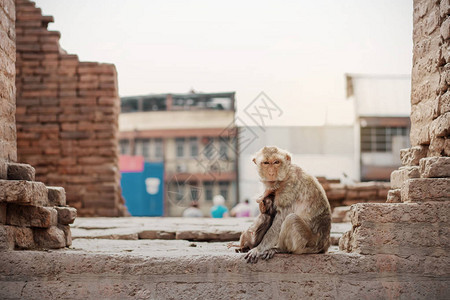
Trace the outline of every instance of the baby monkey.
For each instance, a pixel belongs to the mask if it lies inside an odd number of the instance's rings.
[[[228,243],[228,248],[233,247],[238,247],[234,250],[239,253],[243,253],[247,252],[251,249],[259,245],[259,244],[270,227],[276,214],[276,207],[274,203],[275,194],[272,192],[269,194],[265,193],[265,194],[257,200],[261,214],[257,217],[253,224],[245,231],[241,234],[239,244]]]

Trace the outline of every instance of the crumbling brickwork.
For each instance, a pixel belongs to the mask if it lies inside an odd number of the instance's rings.
[[[343,206],[347,206],[358,203],[380,203],[385,202],[390,186],[389,182],[357,182],[350,184],[344,184],[339,181],[341,180],[328,180],[323,177],[319,177],[318,179],[325,191],[331,207],[332,208]]]
[[[414,30],[413,34],[414,50],[412,75],[411,114],[411,131],[410,136],[412,148],[401,150],[400,156],[403,166],[391,174],[391,188],[387,200],[388,204],[359,204],[352,207],[352,221],[353,229],[345,234],[340,242],[340,249],[365,254],[393,254],[403,256],[414,254],[425,256],[448,256],[450,245],[448,238],[450,234],[450,226],[448,220],[450,213],[450,93],[448,88],[450,84],[450,0],[437,1],[417,0],[414,3]]]
[[[43,16],[40,9],[32,2],[24,0],[16,0],[17,61],[16,65],[17,109],[16,115],[17,127],[18,161],[32,164],[36,169],[36,179],[50,185],[63,186],[67,192],[67,202],[78,209],[79,215],[86,216],[121,216],[127,213],[120,189],[120,175],[118,167],[118,115],[120,110],[115,66],[111,64],[103,64],[92,62],[80,62],[76,55],[67,54],[59,45],[60,32],[47,30],[48,23],[53,21],[53,17]]]
[[[0,1],[0,250],[48,248],[60,248],[71,245],[71,236],[69,224],[73,222],[76,216],[76,210],[65,205],[65,192],[63,188],[57,187],[46,187],[42,182],[35,182],[35,169],[29,165],[15,163],[17,156],[16,148],[15,101],[15,70],[14,65],[16,57],[15,12],[14,0]]]

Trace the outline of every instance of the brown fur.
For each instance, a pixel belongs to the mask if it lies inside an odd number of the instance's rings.
[[[274,217],[276,213],[276,209],[274,205],[274,194],[272,192],[268,194],[264,194],[258,201],[261,214],[257,217],[253,224],[245,231],[241,234],[239,244],[228,243],[228,248],[233,247],[237,247],[236,252],[240,252],[242,253],[247,252],[255,247],[259,245],[265,234],[272,224]]]
[[[272,225],[264,236],[260,244],[245,256],[247,262],[256,262],[258,258],[269,259],[277,252],[284,252],[297,254],[326,252],[330,245],[331,213],[330,206],[324,190],[315,177],[306,173],[298,166],[291,164],[291,157],[287,152],[276,147],[265,147],[258,152],[253,160],[257,166],[259,175],[267,190],[275,193],[275,204],[277,208],[277,213],[274,218]]]

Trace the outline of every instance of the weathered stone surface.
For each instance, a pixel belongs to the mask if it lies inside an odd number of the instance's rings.
[[[66,245],[66,236],[63,230],[56,226],[52,226],[44,229],[38,228],[33,228],[34,237],[34,241],[36,242],[37,247],[45,249],[53,249],[64,248]]]
[[[235,253],[233,249],[228,249],[225,243],[208,243],[196,242],[194,248],[192,242],[176,240],[169,241],[153,240],[126,241],[108,240],[90,240],[76,239],[72,249],[47,252],[39,251],[21,251],[0,253],[0,259],[3,263],[0,269],[0,295],[6,299],[84,299],[88,298],[109,299],[177,299],[181,297],[188,299],[322,299],[358,299],[362,296],[372,299],[445,299],[450,291],[448,257],[418,256],[401,257],[394,255],[368,255],[350,254],[334,251],[330,253],[305,255],[278,254],[267,262],[261,261],[254,265],[246,264],[243,258],[244,254]]]
[[[390,178],[391,188],[393,189],[397,189],[401,188],[404,182],[409,179],[414,178],[418,178],[420,177],[419,168],[418,166],[411,166],[407,167],[401,167],[397,170],[392,172]]]
[[[7,224],[11,225],[27,227],[35,227],[46,228],[57,225],[58,215],[54,208],[33,206],[28,205],[8,204],[7,209]]]
[[[64,225],[72,224],[74,221],[77,215],[77,211],[75,208],[71,207],[55,207],[56,210],[58,215],[58,223]]]
[[[450,178],[421,178],[419,179],[413,179],[407,180],[402,188],[401,194],[402,202],[416,202],[439,201],[446,201],[450,200]]]
[[[11,229],[10,226],[0,225],[0,251],[14,250],[15,242],[14,237],[14,233]]]
[[[62,230],[64,232],[65,238],[66,247],[68,247],[72,245],[72,241],[71,230],[69,225],[64,225],[58,224],[58,228]]]
[[[414,254],[419,255],[439,255],[446,256],[450,248],[450,226],[449,222],[450,212],[450,202],[442,203],[427,203],[419,204],[415,203],[407,204],[359,204],[352,206],[352,230],[344,234],[340,241],[340,249],[346,251],[364,254],[393,254],[401,256],[406,256]]]
[[[15,203],[35,205],[35,206],[48,205],[47,189],[43,183],[37,182],[22,181],[10,180],[0,180],[0,202]]]
[[[145,230],[138,233],[139,240],[140,239],[155,239],[170,240],[175,239],[176,235],[176,232],[174,231],[170,231],[152,230]]]
[[[420,160],[420,169],[421,177],[427,178],[450,177],[450,157],[429,157]]]
[[[61,187],[49,187],[51,186],[47,187],[49,204],[51,206],[65,206],[66,204],[66,198],[65,189]]]
[[[450,112],[444,113],[446,114],[441,115],[431,123],[430,128],[430,136],[440,137],[444,137],[450,135]]]
[[[418,166],[419,164],[420,159],[426,157],[428,148],[424,146],[415,146],[410,148],[400,150],[400,157],[403,165],[406,166]]]
[[[27,164],[11,163],[8,164],[7,174],[8,180],[19,180],[34,181],[35,179],[35,169],[31,166]]]
[[[7,168],[8,166],[6,161],[0,157],[0,179],[5,179],[6,181],[7,177]]]
[[[445,154],[446,142],[446,138],[442,137],[440,137],[432,136],[430,142],[428,154],[427,156],[429,157],[432,156],[438,156],[447,155]]]
[[[393,189],[395,190],[391,190],[388,192],[387,201],[385,202],[390,203],[401,203],[401,189]]]
[[[6,224],[6,218],[7,204],[5,203],[0,203],[0,224]]]
[[[440,33],[444,40],[449,39],[450,37],[450,18],[447,18],[442,24],[440,28]]]
[[[15,245],[15,249],[35,249],[36,247],[34,240],[33,232],[34,231],[30,228],[23,227],[9,226],[14,236]]]
[[[203,231],[187,230],[180,230],[176,232],[176,239],[186,240],[199,241],[228,241],[239,240],[240,236],[242,232],[238,231],[228,231],[213,229]]]

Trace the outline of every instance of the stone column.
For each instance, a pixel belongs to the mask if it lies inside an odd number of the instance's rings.
[[[446,255],[450,249],[448,238],[450,234],[450,226],[448,220],[450,212],[450,89],[450,0],[437,1],[416,0],[414,4],[414,23],[413,38],[414,46],[411,101],[411,130],[410,137],[412,148],[401,150],[400,156],[403,166],[391,174],[391,189],[388,194],[387,204],[374,205],[366,204],[352,206],[352,230],[346,233],[340,241],[340,248],[345,251],[372,254],[384,253],[402,255],[418,254],[427,255]]]

